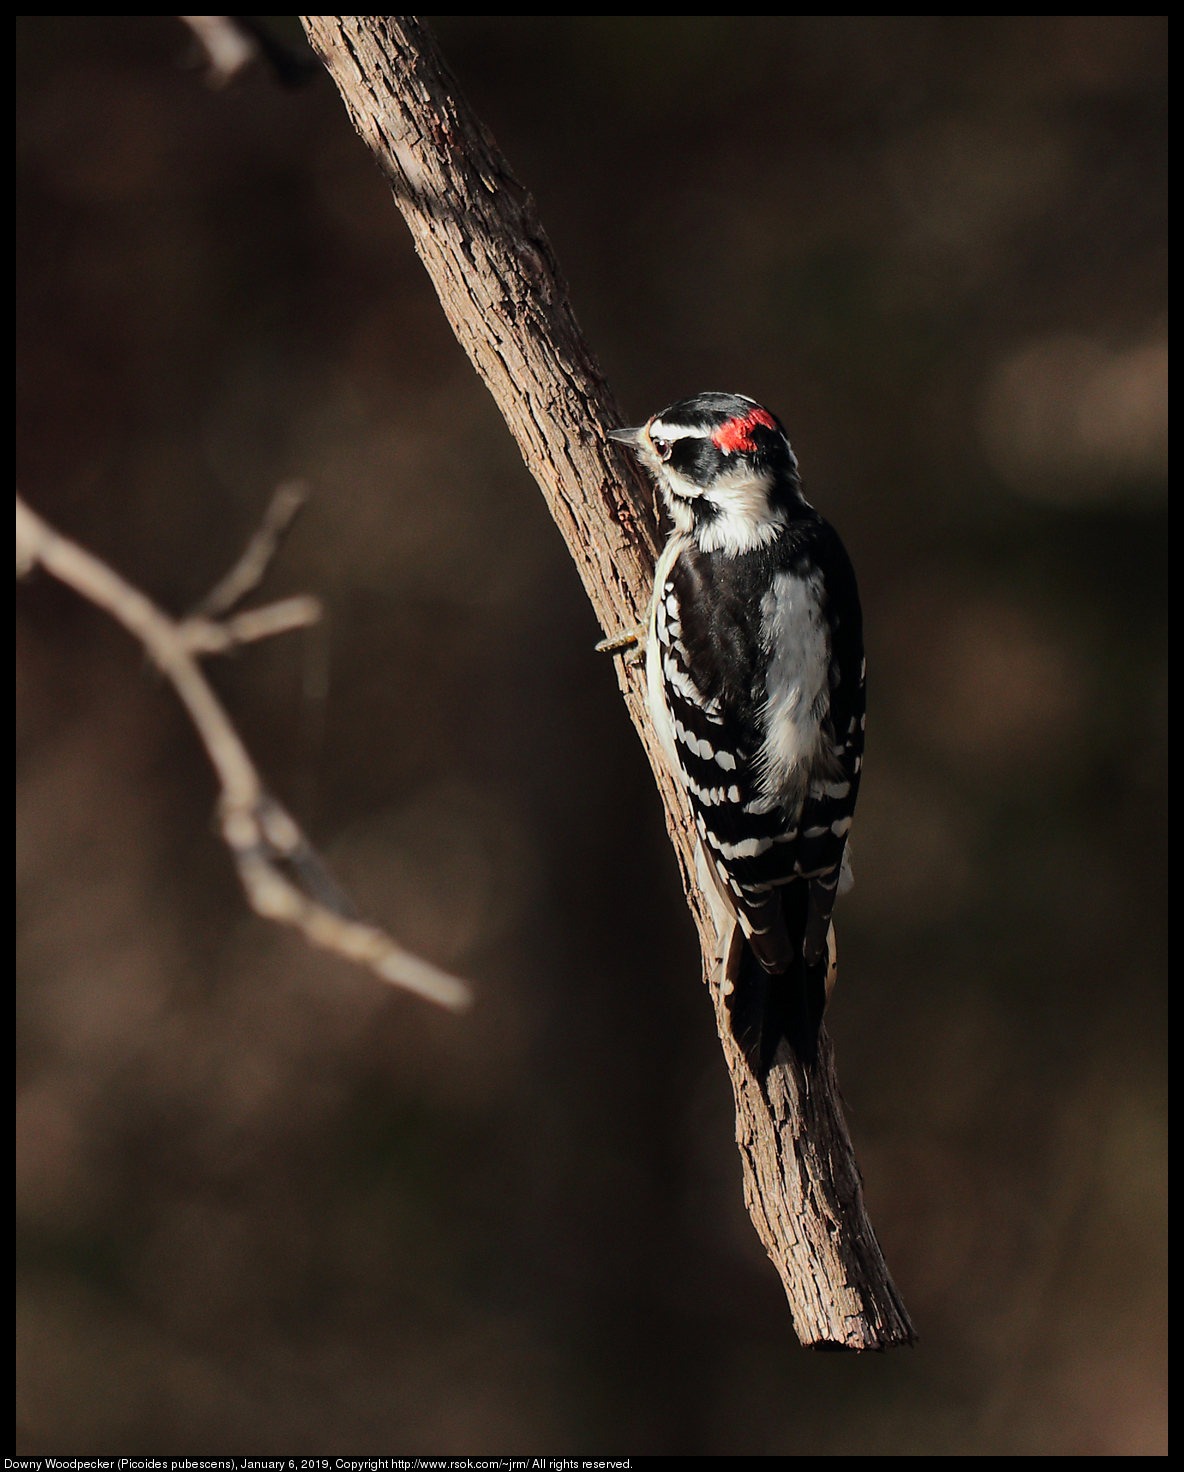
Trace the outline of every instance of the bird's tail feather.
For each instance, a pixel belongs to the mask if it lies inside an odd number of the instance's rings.
[[[820,959],[810,965],[803,954],[809,897],[807,884],[793,883],[782,890],[787,932],[794,941],[789,967],[777,973],[766,970],[749,942],[744,941],[729,1000],[733,1034],[754,1073],[763,1082],[768,1075],[782,1037],[787,1040],[804,1068],[811,1069],[817,1061],[819,1032],[826,1003],[826,983],[829,959],[826,947]]]

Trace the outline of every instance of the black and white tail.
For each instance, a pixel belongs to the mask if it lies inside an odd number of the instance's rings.
[[[770,971],[762,964],[750,940],[736,937],[740,952],[730,968],[732,988],[728,1001],[733,1034],[755,1075],[764,1083],[783,1037],[787,1041],[804,1069],[812,1069],[817,1061],[819,1034],[827,999],[826,984],[830,961],[829,946],[823,945],[820,955],[808,956],[806,941],[811,886],[799,881],[777,891],[784,913],[785,927],[791,940],[790,957],[783,971]]]

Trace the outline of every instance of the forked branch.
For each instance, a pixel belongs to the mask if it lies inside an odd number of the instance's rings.
[[[570,306],[568,290],[532,201],[463,97],[429,30],[414,17],[317,17],[302,17],[307,34],[340,90],[351,119],[386,175],[451,325],[513,433],[567,544],[603,628],[611,638],[640,624],[648,602],[658,541],[648,490],[605,435],[627,422],[585,342]],[[913,1331],[864,1210],[861,1180],[841,1109],[830,1041],[822,1033],[819,1065],[808,1085],[791,1052],[784,1046],[763,1090],[732,1037],[724,994],[726,960],[735,940],[729,917],[714,913],[711,887],[697,871],[695,835],[682,794],[664,766],[646,715],[642,670],[618,660],[618,677],[626,705],[651,761],[702,949],[704,968],[732,1081],[748,1209],[785,1286],[798,1335],[805,1344],[874,1350],[913,1341]]]
[[[232,852],[250,905],[262,916],[297,928],[313,943],[368,967],[384,980],[454,1010],[468,1005],[468,986],[401,947],[381,930],[354,917],[349,903],[291,815],[266,789],[240,737],[198,665],[197,657],[313,623],[321,617],[320,603],[312,597],[293,597],[219,621],[203,612],[175,621],[97,557],[55,531],[16,496],[16,568],[19,577],[39,566],[116,619],[142,644],[147,654],[171,683],[191,716],[220,781],[219,818],[222,835]],[[198,608],[225,614],[260,581],[281,534],[305,496],[283,486],[273,500],[263,527],[232,571]]]

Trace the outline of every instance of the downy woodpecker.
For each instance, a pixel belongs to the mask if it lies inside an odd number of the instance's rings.
[[[859,784],[864,742],[865,680],[861,611],[854,573],[839,536],[803,497],[796,459],[780,420],[750,398],[726,393],[704,393],[671,405],[639,428],[615,430],[610,437],[633,450],[657,483],[673,526],[656,570],[645,641],[649,710],[665,756],[690,799],[704,853],[712,864],[721,896],[736,915],[746,941],[729,1001],[733,1032],[762,1081],[784,1036],[807,1068],[814,1064],[826,993],[830,924],[836,893],[850,885],[846,851]]]

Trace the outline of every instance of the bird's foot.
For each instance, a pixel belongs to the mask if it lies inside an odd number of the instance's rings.
[[[638,626],[619,635],[604,639],[595,645],[595,652],[611,654],[623,654],[625,663],[629,665],[636,664],[644,657],[646,633],[644,627]]]

